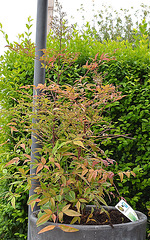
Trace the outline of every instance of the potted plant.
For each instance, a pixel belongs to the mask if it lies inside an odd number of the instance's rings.
[[[101,147],[103,141],[118,136],[109,134],[110,130],[114,127],[105,116],[105,112],[110,108],[112,102],[120,100],[123,96],[118,92],[114,86],[102,84],[102,76],[96,72],[104,60],[109,61],[108,57],[103,55],[98,60],[98,53],[90,64],[87,62],[84,68],[87,69],[86,73],[73,83],[72,87],[68,84],[62,85],[49,80],[48,84],[33,86],[34,90],[40,94],[35,94],[33,103],[30,94],[24,92],[32,86],[24,86],[22,91],[23,97],[18,100],[16,106],[11,109],[13,117],[8,125],[16,142],[13,153],[13,157],[5,166],[15,165],[15,172],[12,177],[16,179],[11,186],[7,195],[11,201],[13,206],[15,205],[15,198],[20,196],[22,191],[28,191],[32,186],[32,181],[37,182],[37,186],[34,186],[34,194],[29,198],[28,203],[33,210],[36,203],[39,207],[39,211],[33,213],[30,219],[31,223],[31,234],[32,240],[38,239],[51,240],[90,239],[97,240],[107,239],[118,240],[124,239],[145,240],[146,216],[139,212],[137,212],[139,220],[135,222],[128,222],[122,214],[120,223],[112,222],[111,213],[116,214],[119,212],[108,207],[105,199],[115,196],[112,188],[114,185],[115,174],[111,168],[116,162],[107,156],[106,152]],[[41,147],[31,154],[39,153],[39,157],[33,162],[31,162],[30,151],[31,143],[30,136],[34,132],[34,136]],[[122,180],[124,176],[130,177],[130,174],[135,175],[132,171],[123,172],[119,170],[118,174]],[[52,57],[47,64],[54,68],[57,58]],[[35,174],[30,174],[30,166],[35,170]],[[106,216],[102,223],[98,223],[98,219]],[[88,81],[89,75],[92,80],[91,83]],[[59,60],[63,56],[59,54]]]

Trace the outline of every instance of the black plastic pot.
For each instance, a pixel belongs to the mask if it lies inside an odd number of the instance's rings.
[[[33,213],[30,218],[31,230],[31,240],[145,240],[146,238],[146,233],[147,217],[143,213],[136,211],[137,214],[139,218],[139,220],[135,222],[131,222],[122,224],[113,224],[114,228],[108,225],[71,225],[74,227],[80,230],[78,232],[70,233],[64,232],[60,229],[57,227],[50,231],[44,233],[38,234],[39,231],[43,228],[49,225],[54,225],[54,223],[46,223],[39,227],[36,226],[36,223],[37,219]],[[110,207],[111,209],[115,207]]]

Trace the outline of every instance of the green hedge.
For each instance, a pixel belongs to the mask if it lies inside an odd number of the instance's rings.
[[[30,17],[26,26],[27,30],[25,34],[19,35],[19,39],[18,43],[11,43],[9,42],[7,34],[5,34],[1,27],[1,31],[6,39],[8,45],[10,46],[0,58],[0,104],[2,109],[8,109],[16,104],[16,101],[19,97],[18,91],[20,86],[31,84],[33,83],[34,67],[34,59],[30,58],[24,54],[20,54],[12,49],[16,47],[19,43],[21,47],[30,49],[31,52],[34,52],[33,44],[31,43],[30,36],[31,35],[30,30],[32,26],[32,21]],[[5,240],[22,240],[27,239],[27,219],[28,209],[26,204],[28,196],[24,194],[19,200],[16,206],[16,209],[13,208],[4,197],[4,195],[9,189],[9,180],[4,182],[0,180],[0,239]],[[13,148],[13,144],[9,144],[11,139],[11,134],[7,127],[7,123],[13,116],[5,116],[0,113],[0,126],[4,128],[5,126],[5,133],[0,132],[0,142],[1,144],[6,141],[8,141],[8,145],[2,145],[0,148],[0,177],[4,174],[3,170],[4,166],[8,160],[10,153]]]

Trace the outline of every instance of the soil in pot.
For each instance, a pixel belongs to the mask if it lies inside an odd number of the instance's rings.
[[[91,213],[91,210],[87,211],[81,216],[81,220],[80,224],[82,225],[109,225],[113,226],[113,224],[119,224],[123,223],[132,222],[129,219],[116,209],[112,210],[113,209],[109,210],[108,211],[110,218],[108,216],[105,212],[100,213],[102,212],[96,208],[95,210],[92,217],[89,218],[92,219],[87,222],[87,220],[89,217]],[[63,224],[69,224],[73,218],[66,215],[65,214],[63,220]],[[78,222],[77,222],[73,224],[79,224]]]
[[[80,226],[81,225],[109,225],[113,227],[113,224],[119,224],[131,222],[129,219],[116,209],[112,209],[108,210],[109,216],[104,212],[101,213],[101,211],[97,209],[94,210],[93,215],[94,216],[90,217],[91,212],[90,208],[89,210],[86,210],[81,216]],[[64,214],[63,220],[63,224],[70,224],[70,223],[73,218],[74,217],[72,217],[65,215]],[[75,225],[80,223],[77,222],[73,223],[75,224]],[[90,219],[87,221],[88,217]],[[37,213],[35,216],[37,217]]]

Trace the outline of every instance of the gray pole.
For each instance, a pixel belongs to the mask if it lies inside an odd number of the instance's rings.
[[[48,0],[38,0],[37,7],[37,12],[36,31],[36,48],[35,55],[39,58],[42,56],[43,52],[38,50],[43,49],[47,48],[46,47],[47,31],[47,20],[48,4]],[[41,62],[36,59],[35,58],[34,69],[34,85],[37,86],[40,82],[40,84],[44,84],[45,82],[45,69],[43,68],[41,68]],[[34,162],[34,160],[40,155],[37,153],[35,153],[36,149],[42,147],[36,141],[38,140],[34,138],[34,134],[32,134],[32,138],[31,155],[32,162]],[[28,215],[28,240],[32,240],[31,237],[30,227],[30,223],[29,218],[31,213],[31,209],[29,206]],[[34,181],[32,181],[32,187],[30,191],[29,192],[29,196],[33,195],[34,194],[34,190],[38,183]],[[32,166],[29,173],[34,174],[36,171],[36,169],[32,169]],[[38,209],[37,206],[35,206],[34,211]],[[33,122],[37,121],[35,120],[37,119],[33,119]],[[33,96],[35,93],[34,91]]]

